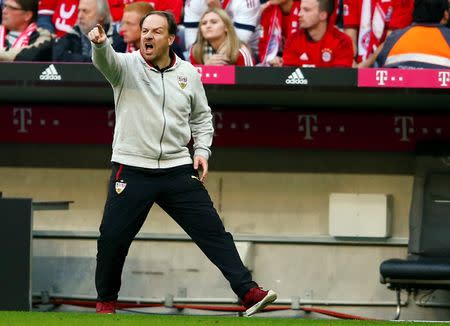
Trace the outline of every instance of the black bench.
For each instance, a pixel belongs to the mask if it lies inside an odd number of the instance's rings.
[[[393,258],[382,262],[380,266],[380,281],[391,289],[397,292],[397,313],[395,319],[399,319],[401,306],[400,295],[401,291],[405,289],[409,293],[416,293],[420,290],[430,290],[437,289],[450,290],[450,167],[445,160],[435,158],[426,160],[422,157],[423,164],[416,169],[409,220],[408,258],[404,259]]]

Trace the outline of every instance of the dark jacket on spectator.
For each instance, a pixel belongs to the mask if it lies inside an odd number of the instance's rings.
[[[53,39],[49,31],[41,28],[37,28],[30,36],[29,42],[26,46],[19,48],[11,48],[9,44],[6,44],[6,48],[2,49],[0,47],[0,61],[52,61],[52,55]]]
[[[75,26],[72,32],[67,34],[58,40],[57,41],[53,49],[53,61],[64,62],[91,62],[91,43],[87,37],[80,30],[78,26]],[[103,27],[107,32],[107,37],[111,42],[114,49],[118,52],[126,52],[126,44],[113,26],[108,25]]]

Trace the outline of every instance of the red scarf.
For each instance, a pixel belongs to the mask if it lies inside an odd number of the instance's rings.
[[[136,49],[132,43],[127,43],[127,45],[126,52],[129,53],[134,52]]]
[[[28,45],[30,40],[31,34],[37,30],[37,26],[35,23],[31,23],[18,37],[15,41],[10,47],[11,48],[20,48],[24,47]],[[0,48],[6,48],[6,37],[7,33],[6,28],[2,25],[0,25]]]
[[[392,13],[392,6],[389,1],[367,0],[362,1],[361,17],[358,41],[358,62],[366,60],[371,54],[375,52],[378,47],[385,39],[387,29]]]
[[[280,7],[277,5],[269,5],[263,12],[261,18],[261,25],[263,25],[263,29],[264,35],[261,36],[259,40],[259,56],[261,63],[266,64],[271,60],[276,57],[282,45],[282,27],[281,23],[282,17],[282,13]]]
[[[225,10],[229,4],[230,0],[224,0],[222,3],[222,9],[224,9]]]

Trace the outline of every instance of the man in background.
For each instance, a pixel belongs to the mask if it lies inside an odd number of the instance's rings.
[[[143,17],[154,9],[149,2],[141,2],[132,3],[125,6],[120,27],[120,33],[123,37],[124,42],[127,44],[127,52],[131,52],[140,49],[140,36],[141,38],[140,22]]]
[[[122,38],[111,24],[111,17],[107,0],[80,0],[78,8],[78,23],[71,31],[57,41],[54,47],[53,56],[53,61],[66,62],[91,62],[91,43],[87,36],[88,32],[98,24],[102,25],[115,50],[119,52],[125,52],[126,46]]]
[[[418,68],[441,69],[450,69],[450,29],[445,26],[448,21],[449,13],[447,0],[416,0],[413,16],[413,24],[406,28],[392,32],[386,40],[383,48],[377,58],[379,66],[390,68]]]
[[[351,67],[353,62],[353,49],[352,42],[349,36],[337,29],[334,25],[330,23],[330,18],[334,11],[334,0],[302,0],[300,7],[299,20],[299,30],[288,37],[283,54],[282,61],[283,66],[320,67]]]
[[[38,5],[36,0],[4,0],[2,12],[2,23],[0,26],[0,61],[51,61],[51,54],[53,41],[51,35],[48,31],[37,27],[36,23],[37,15]]]

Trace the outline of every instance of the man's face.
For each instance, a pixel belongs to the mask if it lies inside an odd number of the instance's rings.
[[[141,35],[141,42],[140,49],[143,56],[145,60],[153,63],[158,61],[168,54],[169,47],[173,43],[175,36],[169,34],[168,29],[168,23],[165,17],[155,14],[150,14],[144,21],[142,26]]]
[[[317,0],[302,0],[301,3],[300,7],[299,20],[299,27],[304,29],[308,29],[312,27],[315,27],[320,21],[320,17],[319,4]]]
[[[78,8],[78,24],[82,33],[86,35],[90,31],[95,27],[97,23],[101,23],[99,20],[97,8],[96,0],[80,0]]]
[[[139,24],[141,17],[139,13],[132,11],[124,12],[121,23],[120,31],[123,36],[124,41],[127,43],[134,43],[140,41],[141,32]]]
[[[12,0],[6,0],[4,3],[2,13],[2,23],[7,30],[14,31],[21,31],[29,25],[32,15],[31,11],[24,11],[21,7],[16,1]]]

